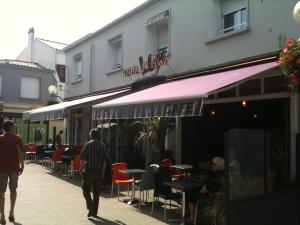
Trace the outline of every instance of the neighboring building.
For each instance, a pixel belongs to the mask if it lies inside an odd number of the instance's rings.
[[[20,54],[16,59],[19,60],[37,63],[46,68],[52,70],[56,79],[58,86],[58,95],[64,99],[67,88],[65,85],[65,53],[61,50],[68,45],[63,43],[48,40],[40,38],[35,38],[34,28],[30,28],[28,34],[28,45]]]
[[[53,71],[46,68],[36,63],[5,59],[0,61],[0,101],[2,102],[1,119],[3,122],[3,119],[12,119],[16,121],[21,120],[23,112],[32,109],[38,108],[47,105],[49,100],[51,100],[51,96],[48,94],[47,89],[49,85],[56,85],[55,79],[53,75]]]

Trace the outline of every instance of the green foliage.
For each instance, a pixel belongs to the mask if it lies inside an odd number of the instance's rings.
[[[157,117],[153,117],[151,118],[147,118],[142,121],[138,121],[137,123],[141,124],[143,130],[139,132],[139,137],[138,135],[137,140],[138,142],[142,140],[147,140],[152,148],[153,151],[157,151],[158,152],[164,150],[165,144],[165,138],[170,129],[168,126],[168,118]]]
[[[35,142],[35,127],[37,127],[41,128],[43,132],[42,133],[42,144],[46,144],[47,140],[46,133],[47,126],[44,124],[30,124],[30,126],[29,133],[28,132],[28,124],[23,122],[17,122],[15,124],[17,128],[17,133],[21,135],[23,139],[23,143],[26,144]],[[29,142],[27,143],[28,138],[28,134],[29,136]]]

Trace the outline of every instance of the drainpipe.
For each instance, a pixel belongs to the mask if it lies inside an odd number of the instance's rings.
[[[90,77],[89,82],[90,80],[89,89],[90,94],[93,90],[93,66],[94,62],[93,64],[94,56],[94,45],[91,45],[90,54],[90,68],[89,79]]]

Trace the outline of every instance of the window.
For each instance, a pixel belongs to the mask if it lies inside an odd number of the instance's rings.
[[[73,82],[79,81],[82,80],[82,58],[81,54],[74,56],[74,71]]]
[[[38,78],[26,77],[22,77],[21,80],[21,89],[20,96],[21,98],[38,99],[40,98],[40,79]]]
[[[255,80],[251,80],[244,83],[239,86],[239,94],[240,96],[255,95],[259,95],[261,92],[261,83],[259,79]]]
[[[156,53],[163,50],[167,52],[168,54],[169,50],[169,10],[167,10],[147,20],[145,24],[147,29],[147,50],[151,53]]]
[[[65,82],[65,67],[67,66],[63,65],[56,64],[56,71],[59,77],[60,82]]]
[[[287,87],[285,87],[286,84],[284,76],[277,76],[275,77],[265,78],[264,81],[264,93],[272,93],[281,92],[285,92]]]
[[[2,76],[0,74],[0,96],[2,96]]]
[[[111,68],[108,69],[110,70],[116,70],[122,68],[122,36],[117,36],[109,41],[110,48],[111,52],[111,64],[110,62]]]
[[[219,34],[223,34],[235,31],[246,29],[248,24],[248,1],[250,0],[217,0],[215,5],[215,9],[217,9],[217,13],[220,15],[218,31]]]

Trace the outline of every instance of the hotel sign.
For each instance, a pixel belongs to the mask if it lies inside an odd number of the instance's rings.
[[[155,75],[157,75],[162,65],[167,65],[167,60],[165,56],[166,54],[166,50],[162,50],[164,51],[158,51],[160,52],[156,55],[149,54],[147,59],[145,62],[142,56],[139,57],[139,66],[133,66],[123,70],[123,75],[124,77],[128,77],[140,74],[144,75],[149,72],[153,72],[154,70]]]

